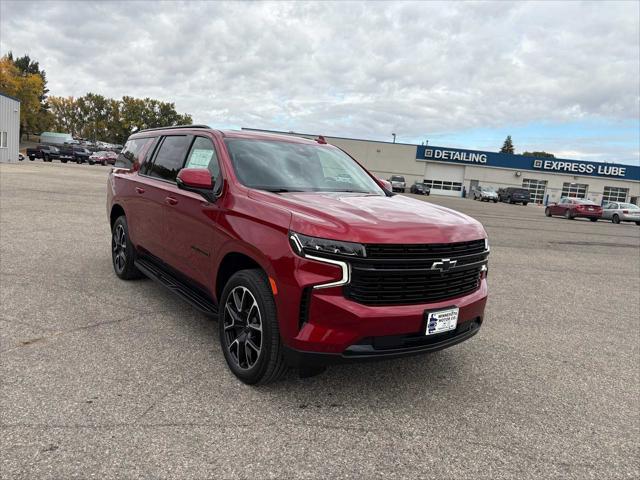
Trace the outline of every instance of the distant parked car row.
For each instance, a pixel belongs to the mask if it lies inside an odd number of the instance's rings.
[[[392,175],[388,180],[388,182],[391,186],[391,190],[394,192],[406,193],[406,181],[404,176],[398,175]],[[410,193],[424,195],[430,195],[430,187],[424,184],[423,181],[416,180],[409,190]]]
[[[545,208],[545,214],[547,217],[556,216],[563,216],[567,219],[572,220],[576,218],[588,218],[591,222],[596,222],[600,219],[609,220],[617,224],[624,222],[634,222],[640,226],[640,207],[630,203],[614,202],[609,202],[602,207],[594,202],[590,200],[574,198],[562,198],[559,202],[551,203]]]
[[[26,156],[32,161],[37,158],[41,159],[45,162],[51,162],[54,160],[58,160],[63,163],[71,161],[75,162],[79,164],[84,163],[88,163],[92,165],[96,163],[103,165],[109,164],[114,165],[117,155],[115,152],[107,151],[103,151],[92,153],[84,147],[75,145],[63,145],[59,147],[41,144],[33,148],[26,148]]]

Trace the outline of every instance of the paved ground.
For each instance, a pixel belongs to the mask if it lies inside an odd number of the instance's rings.
[[[470,341],[433,355],[374,364],[334,367],[321,376],[302,380],[293,375],[278,384],[254,389],[239,383],[227,370],[216,339],[215,324],[150,281],[122,282],[111,271],[108,228],[105,217],[105,184],[107,167],[29,163],[0,166],[1,339],[0,350],[0,477],[7,478],[177,477],[182,478],[489,478],[639,478],[640,405],[639,390],[640,227],[545,218],[541,208],[479,203],[460,199],[428,198],[471,214],[483,222],[491,238],[490,299],[482,332]]]

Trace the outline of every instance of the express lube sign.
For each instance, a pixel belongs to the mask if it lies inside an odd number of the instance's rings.
[[[573,173],[590,175],[595,174],[603,176],[608,176],[625,177],[627,167],[605,164],[581,163],[572,161],[556,160],[534,160],[533,164],[533,168],[552,171]]]
[[[607,163],[601,163],[573,160],[550,158],[539,158],[493,152],[479,151],[431,146],[417,146],[416,157],[417,161],[434,161],[487,167],[506,168],[516,170],[543,171],[562,174],[605,177],[640,181],[640,167],[636,166]]]

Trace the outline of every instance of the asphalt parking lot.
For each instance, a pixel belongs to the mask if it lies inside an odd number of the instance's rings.
[[[110,235],[105,213],[105,185],[108,167],[24,162],[0,167],[0,377],[0,477],[5,478],[338,478],[638,478],[640,474],[640,341],[640,227],[544,217],[542,207],[479,203],[465,199],[429,197],[425,200],[456,208],[480,220],[488,231],[492,249],[489,274],[490,294],[483,330],[472,340],[436,354],[386,362],[333,367],[320,376],[301,380],[293,373],[280,383],[258,388],[244,386],[228,371],[218,344],[215,323],[149,280],[122,282],[113,274],[110,258]]]

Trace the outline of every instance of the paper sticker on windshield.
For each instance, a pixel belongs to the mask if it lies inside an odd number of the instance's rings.
[[[189,168],[207,168],[209,164],[213,154],[213,150],[207,149],[194,149],[191,154],[186,167]]]

